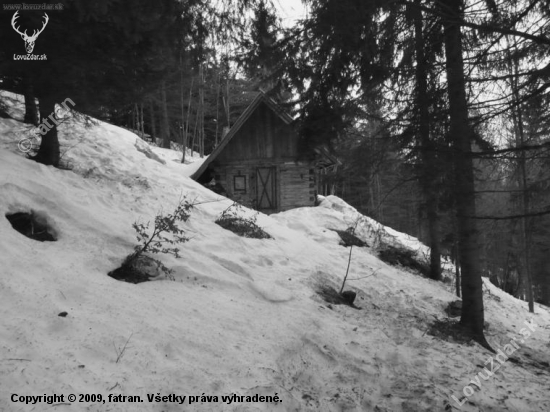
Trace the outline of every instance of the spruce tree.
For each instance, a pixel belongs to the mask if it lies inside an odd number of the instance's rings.
[[[131,105],[139,100],[136,95],[142,91],[141,83],[153,79],[156,74],[163,76],[163,72],[155,69],[162,56],[158,53],[158,38],[177,26],[181,19],[180,3],[175,0],[137,0],[130,5],[122,0],[99,0],[92,2],[82,0],[66,1],[57,2],[63,5],[63,10],[50,10],[47,28],[41,33],[34,53],[46,54],[48,60],[38,61],[12,60],[12,55],[21,53],[21,39],[15,31],[6,32],[0,73],[9,77],[18,77],[21,72],[30,73],[29,80],[39,101],[41,119],[45,119],[54,112],[55,105],[70,97],[76,104],[75,110],[92,115],[100,115],[107,106],[112,109]],[[34,160],[45,164],[58,166],[60,160],[57,128],[55,123],[42,138],[42,144]],[[28,11],[29,19],[26,23],[30,26],[33,19],[38,22],[44,13],[36,11]],[[13,13],[2,9],[0,18],[8,27]]]

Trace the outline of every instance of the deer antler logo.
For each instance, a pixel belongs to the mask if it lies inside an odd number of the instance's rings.
[[[19,16],[17,10],[12,18],[11,23],[14,30],[19,34],[20,34],[25,43],[25,47],[28,55],[32,53],[34,48],[35,42],[39,35],[44,29],[48,23],[49,19],[48,14],[44,13],[45,20],[41,29],[39,30],[35,30],[31,36],[26,35],[26,29],[25,32],[21,32],[17,26],[16,28],[16,21]]]

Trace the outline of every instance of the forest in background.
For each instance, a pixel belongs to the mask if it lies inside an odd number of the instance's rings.
[[[48,61],[20,61],[11,57],[24,52],[22,38],[13,28],[14,10],[1,10],[0,78],[3,88],[26,96],[26,122],[36,125],[55,111],[55,105],[69,97],[76,103],[75,110],[125,127],[167,148],[173,143],[205,155],[211,151],[261,88],[295,116],[304,148],[328,147],[340,160],[341,166],[326,178],[331,191],[381,223],[420,238],[431,247],[430,278],[441,280],[441,253],[450,255],[457,264],[457,293],[464,299],[461,322],[485,347],[481,276],[486,276],[502,289],[529,302],[550,303],[550,262],[548,257],[549,203],[548,140],[550,69],[550,0],[396,0],[304,0],[308,16],[289,27],[282,27],[275,4],[267,0],[213,1],[137,0],[130,6],[120,0],[64,1],[62,11],[50,11],[47,29],[38,38],[35,52],[48,55]],[[63,167],[56,127],[46,132],[35,160],[56,167]],[[17,25],[38,29],[44,23],[43,11],[21,12]]]

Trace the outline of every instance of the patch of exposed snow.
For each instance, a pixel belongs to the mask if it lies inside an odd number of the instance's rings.
[[[59,170],[27,160],[17,149],[17,131],[26,127],[15,120],[0,119],[0,368],[0,411],[47,410],[52,405],[12,403],[11,395],[76,394],[117,394],[142,396],[139,408],[128,402],[56,404],[55,411],[426,411],[445,410],[447,404],[459,409],[450,396],[463,397],[462,390],[473,379],[491,355],[483,348],[440,340],[426,333],[434,319],[446,319],[445,306],[455,299],[451,286],[417,276],[381,262],[371,248],[354,248],[347,289],[357,292],[356,308],[327,304],[315,291],[322,286],[339,287],[346,270],[350,249],[340,246],[338,236],[332,229],[343,230],[359,221],[357,235],[373,242],[377,236],[416,250],[426,248],[414,239],[376,223],[333,195],[324,199],[319,207],[300,208],[269,216],[258,214],[258,224],[274,238],[263,240],[241,238],[213,223],[232,202],[189,180],[189,166],[176,161],[180,153],[153,148],[166,162],[165,166],[135,149],[136,134],[101,121],[88,128],[74,118],[62,124],[59,132],[64,158],[73,170]],[[533,361],[548,362],[550,313],[538,304],[534,315],[527,313],[527,305],[484,282],[488,342],[498,348],[519,337],[526,323],[539,325],[514,355],[523,363],[506,362],[490,380],[484,382],[461,408],[468,411],[549,411],[549,368],[532,366]],[[182,245],[181,259],[163,255],[156,256],[173,271],[174,280],[158,280],[137,285],[120,282],[107,276],[137,244],[131,223],[152,221],[159,211],[171,212],[182,195],[198,203],[185,227],[191,240]],[[58,241],[40,243],[27,238],[12,229],[4,214],[16,211],[38,211],[55,229]],[[147,393],[166,395],[279,395],[282,403],[198,403],[148,402]]]

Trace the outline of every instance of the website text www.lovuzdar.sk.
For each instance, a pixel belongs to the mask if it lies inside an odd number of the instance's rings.
[[[515,338],[512,338],[508,344],[505,344],[503,348],[499,348],[496,355],[490,357],[484,364],[488,366],[489,370],[486,367],[475,376],[463,389],[464,398],[458,399],[455,395],[451,395],[451,398],[461,407],[467,400],[467,399],[475,393],[475,389],[470,384],[477,386],[478,389],[481,389],[481,382],[480,378],[485,381],[494,376],[495,372],[507,361],[512,354],[520,348]],[[523,337],[518,341],[523,344],[527,338],[529,338],[536,329],[538,325],[532,321],[531,322],[525,321],[526,328],[522,328],[519,332]],[[499,362],[495,364],[494,359]]]

